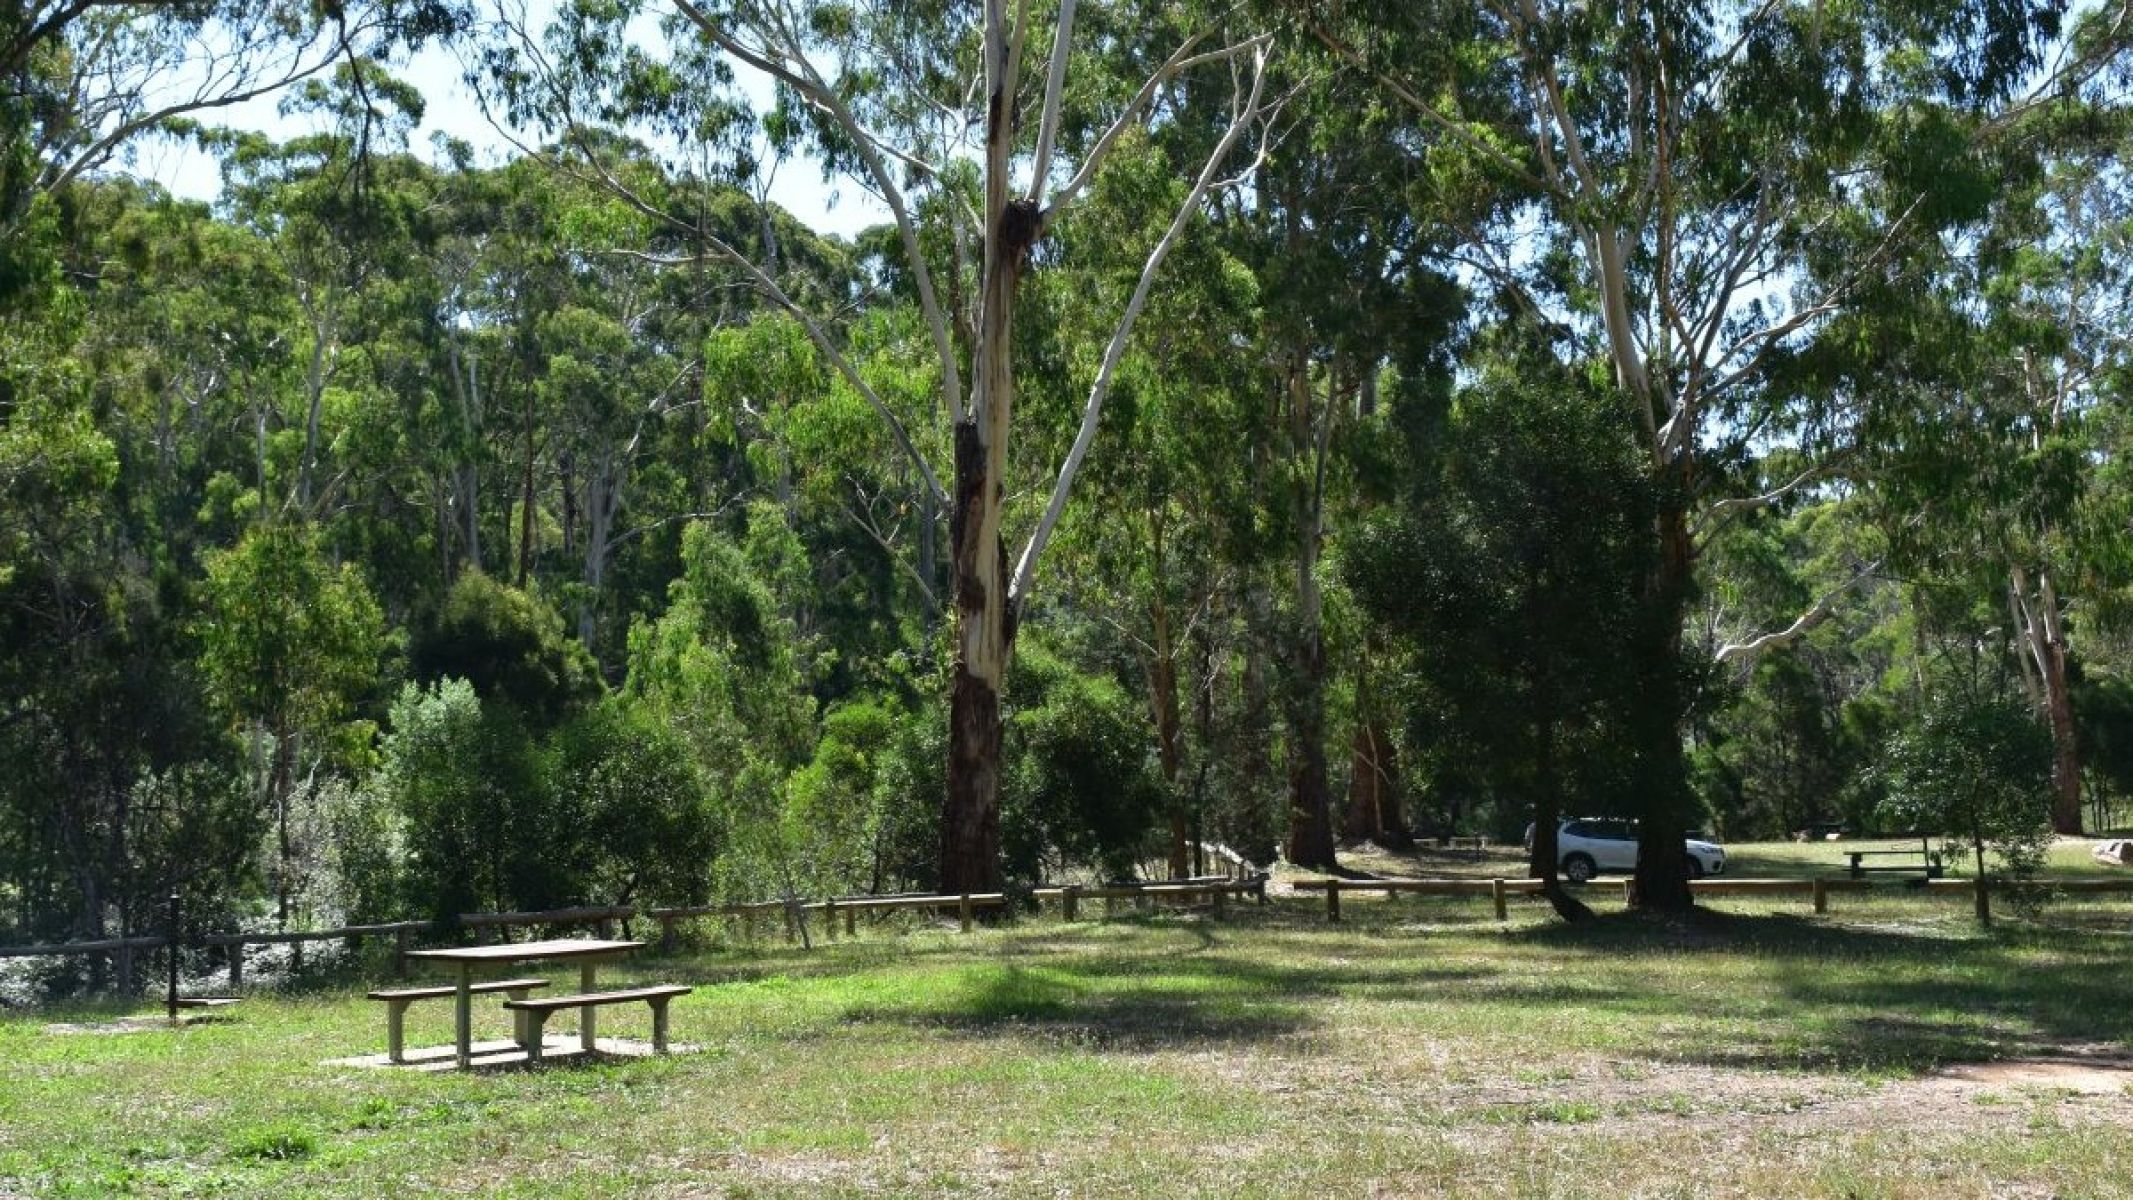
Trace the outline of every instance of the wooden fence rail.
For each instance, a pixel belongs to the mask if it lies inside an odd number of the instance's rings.
[[[1937,879],[1902,882],[1841,878],[1709,878],[1689,881],[1692,892],[1699,895],[1796,895],[1810,898],[1816,914],[1827,914],[1832,892],[1862,893],[1923,886],[1928,892],[1974,892],[1981,884],[1975,879]],[[1370,892],[1460,896],[1491,895],[1497,920],[1508,920],[1507,895],[1538,893],[1542,881],[1535,879],[1332,879],[1301,879],[1290,885],[1299,892],[1325,891],[1328,921],[1340,921],[1340,895],[1344,892]],[[2133,878],[2060,880],[2044,879],[1982,881],[1992,891],[2005,892],[2022,890],[2079,893],[2133,893]],[[1625,877],[1618,881],[1627,900],[1633,881]]]
[[[1264,905],[1266,876],[1256,875],[1249,877],[1205,876],[1192,879],[1097,885],[1064,885],[1035,888],[1031,894],[1038,903],[1055,900],[1061,902],[1063,919],[1077,919],[1079,902],[1086,899],[1105,900],[1107,914],[1116,900],[1132,899],[1141,910],[1152,909],[1156,900],[1166,896],[1185,898],[1204,896],[1209,899],[1218,915],[1225,910],[1226,898],[1232,895],[1253,895]]]

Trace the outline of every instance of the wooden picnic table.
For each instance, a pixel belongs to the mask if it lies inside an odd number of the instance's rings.
[[[577,960],[581,965],[581,990],[594,993],[599,963],[624,957],[645,945],[642,941],[566,938],[528,942],[413,951],[407,957],[449,964],[456,968],[455,1024],[455,1061],[460,1070],[470,1067],[472,1053],[472,981],[475,968],[493,968],[530,961]],[[595,1049],[595,1015],[592,1008],[584,1008],[580,1017],[580,1044],[587,1053]]]

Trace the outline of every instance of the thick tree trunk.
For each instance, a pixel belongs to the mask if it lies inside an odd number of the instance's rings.
[[[1288,691],[1290,821],[1286,858],[1297,866],[1331,870],[1338,868],[1331,814],[1324,741],[1324,640],[1315,623],[1298,635],[1293,675]]]
[[[2036,582],[2035,620],[2026,631],[2033,650],[2038,673],[2043,712],[2053,740],[2053,800],[2051,818],[2055,832],[2070,836],[2082,833],[2081,792],[2081,760],[2071,700],[2068,655],[2064,627],[2059,615],[2056,592],[2049,570],[2040,570]],[[2017,567],[2014,577],[2023,605],[2029,605],[2023,572]]]
[[[1001,701],[1016,621],[1001,528],[1008,441],[1014,398],[1012,320],[1018,284],[1039,226],[1035,203],[1008,197],[1015,109],[1011,80],[1002,81],[1004,60],[990,64],[985,174],[986,256],[981,284],[979,329],[973,356],[974,385],[970,413],[956,422],[954,494],[951,522],[957,655],[952,670],[947,786],[941,831],[940,888],[949,893],[995,891],[1001,887],[998,796],[1002,746]],[[1003,32],[988,16],[987,54],[1004,54]]]
[[[1534,734],[1535,756],[1533,810],[1533,836],[1529,859],[1529,876],[1541,881],[1541,894],[1563,920],[1574,923],[1594,917],[1591,909],[1567,891],[1559,878],[1560,792],[1554,754],[1554,729],[1548,721],[1536,723]]]
[[[1647,597],[1649,625],[1644,636],[1650,639],[1642,667],[1642,700],[1633,713],[1643,805],[1640,822],[1639,856],[1633,882],[1632,906],[1644,911],[1687,912],[1695,903],[1689,884],[1685,836],[1693,806],[1680,730],[1684,707],[1679,666],[1682,621],[1693,569],[1693,548],[1686,509],[1687,486],[1679,486],[1662,502],[1657,521],[1659,556]]]

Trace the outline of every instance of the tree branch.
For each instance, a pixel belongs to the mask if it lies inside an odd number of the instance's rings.
[[[1224,135],[1206,161],[1187,196],[1143,266],[1136,287],[1110,341],[1089,394],[1076,438],[1061,468],[1045,510],[1018,560],[1009,594],[1012,603],[1019,604],[1025,599],[1036,565],[1060,517],[1080,465],[1094,437],[1111,382],[1160,266],[1197,212],[1221,166],[1250,124],[1257,118],[1265,75],[1268,39],[1260,37],[1246,44],[1255,44],[1251,86]]]

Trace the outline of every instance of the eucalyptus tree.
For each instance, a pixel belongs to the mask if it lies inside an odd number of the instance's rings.
[[[1143,65],[1139,86],[1076,65],[1078,4],[1045,13],[992,0],[974,11],[952,6],[672,2],[664,9],[668,59],[628,44],[627,25],[640,6],[620,3],[572,15],[541,39],[505,17],[517,35],[496,59],[518,114],[539,121],[576,149],[590,120],[637,117],[644,94],[671,95],[670,81],[718,81],[739,67],[774,79],[826,165],[876,195],[889,210],[938,369],[939,419],[953,431],[951,485],[846,354],[830,317],[802,305],[775,272],[780,264],[717,237],[703,237],[704,254],[740,272],[767,300],[800,320],[831,365],[887,422],[934,504],[949,510],[956,658],[951,670],[949,764],[942,831],[941,887],[983,891],[999,884],[1000,703],[1018,615],[1097,429],[1115,371],[1162,263],[1261,116],[1265,36],[1220,41],[1221,20],[1183,14],[1199,26],[1165,57]],[[1009,559],[1004,544],[1016,394],[1014,321],[1018,288],[1050,226],[1088,192],[1120,140],[1181,89],[1211,84],[1230,91],[1229,121],[1143,265],[1087,390],[1080,428],[1017,557]],[[576,159],[661,221],[685,221],[605,171],[597,154]],[[1078,15],[1100,38],[1124,14],[1093,4]],[[928,243],[947,242],[949,261],[943,264]],[[1025,103],[1039,113],[1034,128],[1023,119]]]
[[[1516,308],[1566,319],[1574,346],[1607,364],[1661,498],[1651,532],[1659,551],[1645,592],[1660,613],[1654,661],[1677,659],[1702,536],[1716,522],[1773,503],[1835,471],[1848,424],[1871,395],[1804,395],[1785,379],[1790,361],[1847,310],[1903,272],[1912,245],[1974,221],[1993,185],[1971,155],[2021,116],[2095,80],[2133,32],[2124,0],[2091,9],[2067,28],[2063,8],[1875,3],[1834,11],[1819,3],[1545,4],[1538,0],[1493,0],[1480,6],[1415,4],[1314,8],[1305,22],[1332,58],[1373,76],[1429,146],[1432,174],[1454,189],[1481,178],[1512,201],[1475,211],[1461,260]],[[1680,832],[1689,814],[1681,732],[1689,694],[1680,672],[1654,671],[1642,751],[1649,801],[1642,825],[1637,903],[1666,910],[1691,904]],[[1816,454],[1797,477],[1747,493],[1726,466],[1751,449],[1782,439]],[[1810,629],[1821,603],[1784,629],[1719,646],[1720,660],[1740,663]]]
[[[2080,832],[2082,769],[2075,704],[2076,636],[2093,639],[2126,619],[2124,596],[2133,576],[2123,552],[2124,502],[2112,486],[2110,433],[2125,371],[2133,361],[2133,320],[2124,300],[2133,282],[2133,216],[2123,199],[2129,111],[2121,98],[2076,98],[2024,116],[1990,164],[2003,183],[1979,234],[1930,258],[1930,284],[1902,297],[1908,321],[1884,337],[1879,361],[1907,379],[1903,404],[1884,406],[1871,418],[1873,499],[1900,567],[1923,585],[1986,600],[2004,615],[2013,673],[2053,741],[2053,823],[2062,833]]]

